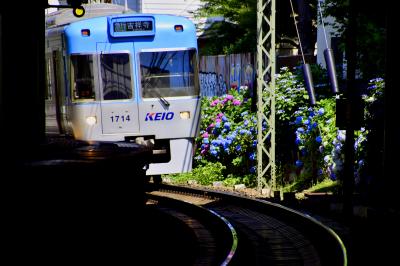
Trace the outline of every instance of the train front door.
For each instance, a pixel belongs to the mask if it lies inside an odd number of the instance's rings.
[[[132,68],[132,54],[124,47],[117,47],[122,44],[97,43],[97,51],[99,55],[99,76],[101,109],[102,129],[103,134],[109,134],[124,133],[129,134],[139,132],[138,106],[137,99],[134,88],[134,78]]]

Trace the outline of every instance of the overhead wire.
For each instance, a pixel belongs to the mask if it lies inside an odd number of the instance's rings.
[[[326,32],[325,25],[323,17],[321,5],[320,2],[322,2],[318,0],[318,10],[320,15],[322,27],[323,28],[324,38],[326,44],[326,48],[329,48],[329,45],[328,44]]]
[[[305,64],[306,64],[304,55],[302,47],[302,44],[298,28],[297,24],[296,17],[293,6],[292,0],[289,0],[290,2],[292,13],[293,18],[296,31],[298,39],[299,39],[300,49],[304,65]]]

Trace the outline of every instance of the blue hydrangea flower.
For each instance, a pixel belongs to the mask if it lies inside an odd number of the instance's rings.
[[[224,127],[226,130],[230,130],[230,128],[231,124],[229,122],[225,122]]]
[[[300,160],[296,160],[295,164],[297,168],[301,168],[302,167],[304,163]]]
[[[337,179],[336,174],[333,172],[331,172],[330,175],[330,179],[334,181]]]
[[[252,166],[251,168],[250,166],[250,173],[255,173],[256,171],[256,166]]]
[[[303,117],[302,116],[298,116],[297,118],[296,116],[295,124],[298,125],[302,123]]]

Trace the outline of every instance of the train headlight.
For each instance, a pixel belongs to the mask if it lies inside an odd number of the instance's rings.
[[[184,111],[179,113],[181,114],[180,115],[181,119],[190,119],[190,112],[188,111]]]
[[[96,124],[97,120],[96,116],[88,116],[90,117],[86,117],[86,123],[90,126],[92,126]]]

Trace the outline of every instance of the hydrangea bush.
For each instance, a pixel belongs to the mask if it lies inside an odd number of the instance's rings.
[[[316,95],[318,100],[316,106],[310,106],[308,96],[300,75],[284,66],[276,77],[276,118],[277,154],[278,174],[280,185],[287,185],[294,182],[301,183],[294,189],[303,189],[325,178],[329,178],[333,180],[340,179],[344,160],[343,146],[345,141],[345,131],[338,129],[335,124],[335,116],[336,100],[334,96],[327,92],[326,88],[318,88]],[[221,97],[203,97],[200,135],[196,140],[196,151],[194,165],[194,169],[204,169],[204,167],[213,167],[220,170],[219,179],[230,185],[242,182],[248,185],[256,185],[256,167],[257,123],[256,112],[251,110],[252,100],[248,88],[242,87],[238,89],[232,89],[225,95]],[[355,150],[356,152],[355,173],[356,179],[365,164],[365,151],[364,147],[369,131],[363,128],[356,132]],[[371,80],[370,86],[363,98],[366,102],[366,116],[374,116],[368,110],[372,103],[381,96],[384,83],[382,79]],[[267,130],[267,123],[263,121],[261,130]],[[265,92],[263,97],[267,97]]]
[[[202,108],[201,127],[200,136],[196,139],[197,147],[195,159],[195,165],[201,166],[208,162],[219,162],[226,166],[225,175],[230,183],[244,182],[251,186],[255,179],[250,177],[256,172],[255,164],[256,166],[257,124],[255,113],[250,112],[251,108],[251,101],[247,88],[243,87],[239,90],[232,89],[226,95],[221,97],[202,98]]]

